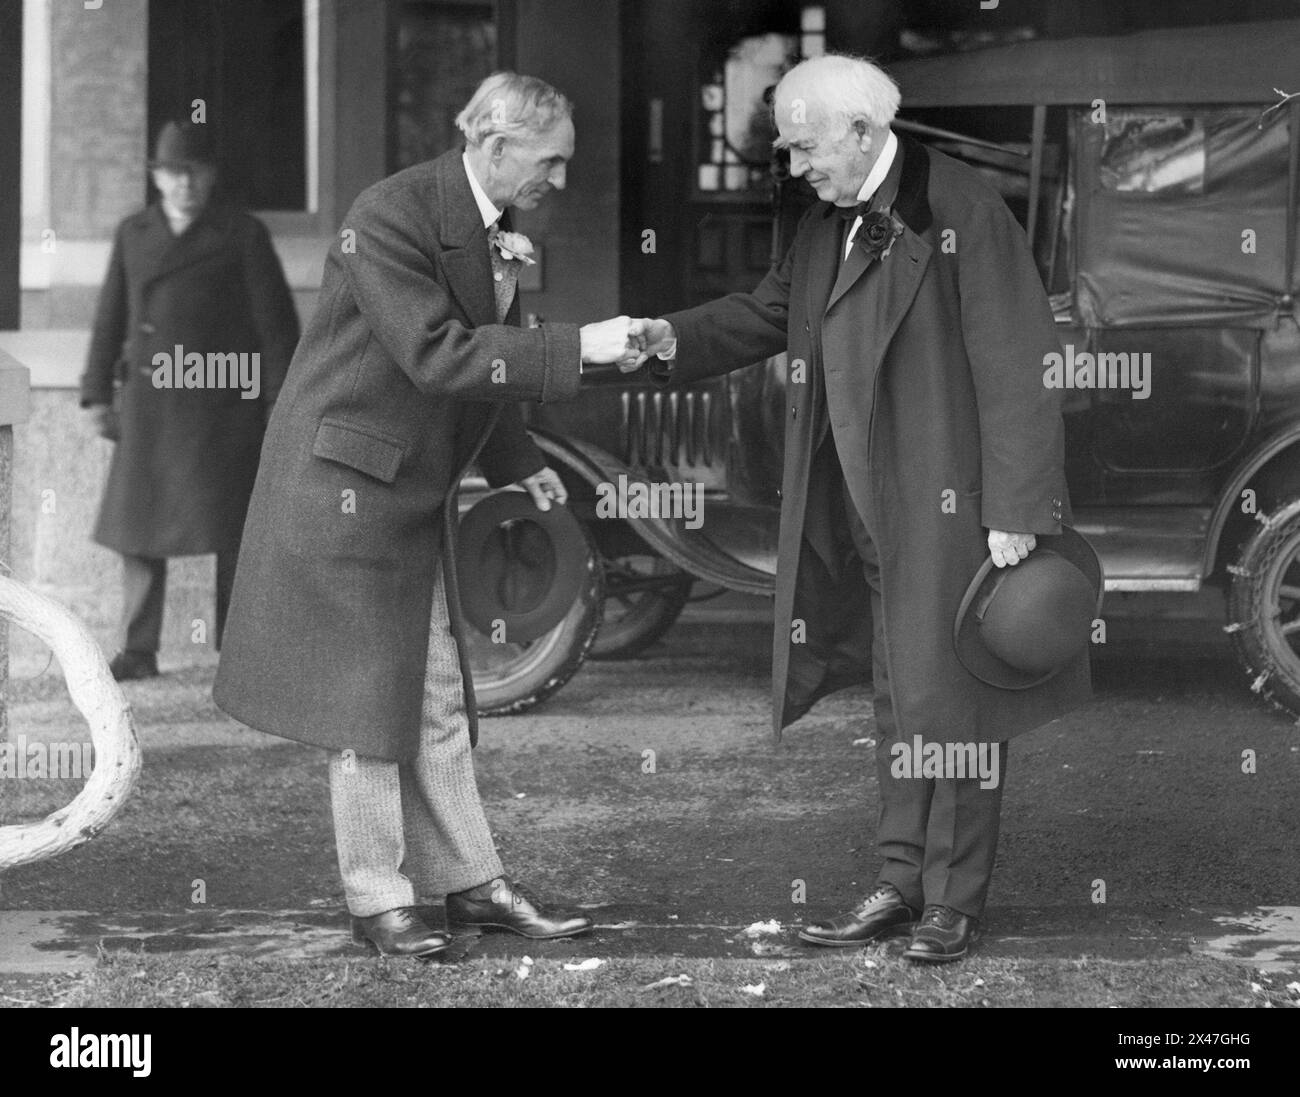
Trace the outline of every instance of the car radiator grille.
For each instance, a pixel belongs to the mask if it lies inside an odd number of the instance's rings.
[[[623,459],[630,467],[711,466],[720,449],[714,436],[714,394],[707,392],[650,392],[644,390],[623,393],[621,398]]]

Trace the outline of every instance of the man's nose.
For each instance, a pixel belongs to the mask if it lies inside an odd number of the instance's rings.
[[[808,169],[808,162],[801,154],[796,151],[792,150],[790,157],[790,172],[793,177],[798,178],[803,176]]]
[[[559,165],[552,170],[548,178],[548,182],[550,186],[557,190],[564,190],[566,183],[566,169],[565,165]]]

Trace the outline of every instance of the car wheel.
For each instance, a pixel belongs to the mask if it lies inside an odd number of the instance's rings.
[[[661,557],[650,555],[630,555],[605,560],[605,595],[602,624],[588,656],[595,660],[614,660],[631,658],[651,646],[669,630],[683,611],[695,578]]]
[[[1292,499],[1274,510],[1244,542],[1235,564],[1228,568],[1232,576],[1227,631],[1231,634],[1239,658],[1250,676],[1252,691],[1289,714],[1300,716],[1300,499]]]
[[[574,603],[560,623],[543,635],[524,643],[497,643],[467,622],[465,628],[478,713],[484,717],[522,712],[551,696],[570,680],[582,664],[600,627],[603,598],[603,575],[596,550],[589,539],[589,549],[584,582]]]

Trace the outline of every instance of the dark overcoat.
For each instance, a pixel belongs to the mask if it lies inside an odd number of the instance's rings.
[[[679,335],[678,354],[666,376],[670,384],[716,375],[786,349],[791,363],[777,580],[773,673],[774,729],[778,734],[823,695],[868,675],[871,628],[870,605],[860,568],[831,569],[811,546],[824,540],[835,490],[813,475],[819,421],[828,421],[853,501],[871,533],[880,557],[887,665],[900,736],[963,742],[999,741],[1045,723],[1085,700],[1090,690],[1087,653],[1043,686],[1018,693],[989,687],[963,669],[953,650],[953,623],[963,594],[987,553],[987,529],[1054,535],[1069,518],[1059,393],[1043,386],[1044,355],[1059,350],[1053,316],[1024,234],[999,194],[967,166],[905,138],[894,211],[905,227],[885,258],[869,263],[859,247],[840,265],[844,221],[819,202],[803,217],[790,250],[752,294],[738,294],[668,317]],[[800,360],[808,366],[802,383],[793,368]]]
[[[410,761],[418,745],[435,567],[440,554],[446,570],[451,629],[460,647],[471,738],[476,736],[476,715],[452,568],[456,486],[474,460],[494,487],[509,484],[539,471],[546,463],[524,428],[519,401],[572,398],[580,382],[580,339],[577,325],[555,324],[521,330],[517,298],[504,325],[498,324],[487,235],[458,150],[391,176],[360,194],[328,254],[318,305],[296,352],[269,427],[247,523],[213,694],[221,709],[255,729],[320,746],[393,761]]]
[[[107,277],[100,294],[81,397],[82,406],[112,403],[115,376],[123,382],[120,405],[121,437],[115,447],[98,520],[92,535],[97,542],[125,554],[162,557],[236,550],[256,473],[268,410],[275,401],[300,332],[290,290],[264,225],[250,214],[218,202],[209,206],[180,236],[174,236],[158,203],[124,220],[116,231]],[[258,355],[258,398],[242,399],[239,389],[157,387],[153,382],[157,353],[174,356],[179,345],[185,354]]]

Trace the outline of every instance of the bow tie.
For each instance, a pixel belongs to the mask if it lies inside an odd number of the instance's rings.
[[[865,218],[872,206],[871,200],[859,202],[852,206],[830,205],[823,216],[828,218],[833,214],[851,223],[859,217]]]

